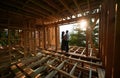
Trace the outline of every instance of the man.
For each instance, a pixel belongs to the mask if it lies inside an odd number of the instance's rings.
[[[65,39],[65,49],[67,53],[69,51],[69,47],[68,43],[69,41],[69,37],[68,30],[66,30]]]

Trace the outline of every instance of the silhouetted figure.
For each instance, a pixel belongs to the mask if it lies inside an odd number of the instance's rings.
[[[68,30],[66,30],[65,39],[65,51],[68,52],[69,50],[69,43],[68,45],[69,41],[69,37]]]
[[[61,38],[62,39],[61,46],[61,51],[63,52],[64,49],[65,51],[65,38],[64,31],[62,31]]]

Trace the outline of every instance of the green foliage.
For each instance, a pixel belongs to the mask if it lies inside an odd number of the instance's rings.
[[[5,31],[6,30],[1,30],[0,33],[0,45],[5,46],[9,44],[8,39],[8,31],[7,30]],[[19,39],[18,34],[14,34],[17,32],[15,30],[11,30],[10,33],[10,37],[11,41],[10,39],[10,44],[14,44],[18,42],[18,37]]]
[[[98,35],[99,31],[99,28],[95,28],[92,33],[92,39],[93,43],[97,49],[99,45],[98,46],[99,42],[99,33]]]
[[[9,37],[8,36],[8,35],[6,31],[0,31],[0,37],[1,41],[0,39],[0,45],[4,46],[8,45],[8,40],[4,40]]]
[[[83,31],[79,29],[78,29],[74,31],[78,32],[76,33],[72,32],[70,35],[70,40],[69,44],[72,46],[73,45],[77,46],[81,46],[85,47],[86,45],[86,36],[85,31]],[[98,35],[99,31],[99,28],[97,23],[91,34],[92,36],[92,40],[95,47],[98,48],[99,44],[98,46],[99,42],[99,33]]]
[[[85,44],[86,37],[85,36],[85,32],[78,30],[77,29],[77,33],[72,32],[70,35],[70,43],[69,41],[70,45],[81,46],[85,47],[86,43]]]

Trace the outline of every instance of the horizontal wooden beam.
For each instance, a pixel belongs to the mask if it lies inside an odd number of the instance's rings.
[[[97,67],[102,67],[102,64],[100,64],[88,61],[78,59],[74,58],[70,58],[66,56],[58,54],[59,53],[54,53],[47,51],[44,50],[42,51],[41,52],[46,54],[55,56],[63,58],[70,60],[72,60],[78,62],[83,63]]]
[[[96,61],[100,61],[100,58],[95,57],[91,56],[88,56],[80,55],[84,53],[82,52],[85,52],[85,48],[81,53],[81,54],[75,53],[67,53],[67,55],[74,56],[78,57],[85,60],[91,60]],[[59,52],[55,52],[61,54],[66,54],[62,52],[57,51]],[[53,50],[48,50],[48,51],[52,51]],[[55,51],[53,51],[53,52],[54,52]]]
[[[53,78],[58,71],[53,70],[54,71],[52,71],[44,78]],[[54,69],[60,70],[61,68],[62,70],[62,66],[63,67],[65,62],[67,61],[65,60]],[[46,65],[52,68],[54,67],[52,65],[44,64]]]
[[[70,72],[70,75],[73,75],[75,71],[75,69],[78,63],[75,63],[73,67]]]
[[[35,69],[34,73],[30,74],[30,76],[34,77],[38,74],[42,72],[48,68],[46,67],[48,66],[44,65],[42,66],[41,66],[36,69]],[[50,65],[54,63],[55,62],[57,58],[54,58],[54,59],[46,63],[46,64]]]
[[[57,68],[51,65],[46,64],[46,66],[47,66],[63,74],[64,75],[68,76],[70,78],[78,78],[74,76],[69,74],[69,73],[66,72],[62,70],[60,70]],[[48,78],[50,78],[49,76]]]
[[[81,67],[77,65],[76,68],[77,69],[78,69],[83,72],[89,73],[89,68]],[[97,76],[98,76],[98,75],[97,71],[93,70],[91,71],[93,72],[92,75]],[[74,66],[74,64],[69,62],[67,62],[67,64]]]
[[[82,19],[88,19],[89,17],[92,18],[100,15],[98,14],[100,13],[94,13],[96,14],[92,14],[84,16],[74,18],[66,20],[56,22],[48,24],[46,24],[46,26],[49,25],[60,24],[64,24],[72,22],[76,22]]]
[[[21,68],[16,64],[16,66],[26,77],[31,78],[29,74],[27,73]]]
[[[50,57],[49,55],[46,57],[44,57],[40,60],[34,63],[29,65],[28,67],[33,68],[38,65],[45,63]]]

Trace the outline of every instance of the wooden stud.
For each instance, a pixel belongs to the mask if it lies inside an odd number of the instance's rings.
[[[120,29],[120,21],[119,23],[120,17],[120,1],[118,0],[117,1],[117,3],[115,7],[115,17],[116,19],[115,20],[116,24],[115,22],[116,26],[115,24],[116,31],[114,32],[116,33],[115,36],[116,34],[115,39],[115,46],[114,50],[115,48],[114,53],[114,61],[113,65],[114,63],[113,68],[114,68],[113,77],[114,78],[120,77],[120,72],[119,74],[120,70],[120,67],[119,69],[120,63],[119,61],[120,57],[120,46],[119,48],[120,44],[120,31],[119,33]]]
[[[55,26],[55,47],[56,45],[55,50],[57,53],[58,45],[58,39],[57,35],[58,37],[57,26]]]

